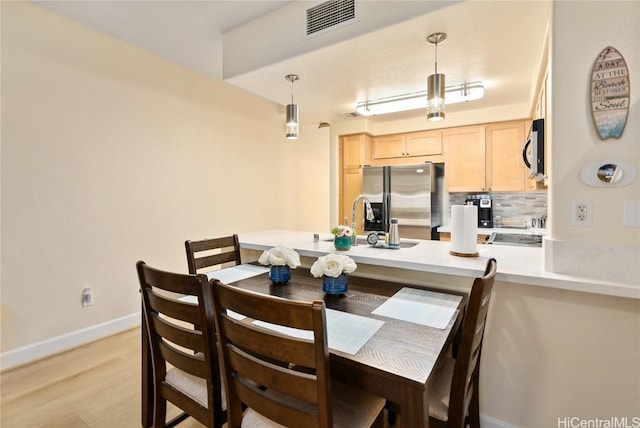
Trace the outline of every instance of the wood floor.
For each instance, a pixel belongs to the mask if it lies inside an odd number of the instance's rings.
[[[0,424],[1,428],[26,428],[47,427],[74,428],[95,427],[124,428],[140,426],[140,330],[136,328],[1,374],[0,379],[1,389]],[[201,424],[191,418],[181,424],[180,428],[202,428]],[[175,415],[178,411],[174,408],[169,410]]]
[[[0,428],[38,428],[42,427],[79,428],[92,427],[119,428],[140,427],[140,329],[136,328],[37,362],[5,372],[0,375],[1,398],[0,405]],[[180,428],[202,428],[201,424],[190,418],[179,425]],[[177,408],[169,408],[170,415],[178,414]],[[393,428],[401,428],[398,420]]]

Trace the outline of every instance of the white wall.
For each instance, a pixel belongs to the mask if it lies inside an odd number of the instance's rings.
[[[30,347],[139,312],[139,296],[134,264],[139,258],[160,268],[186,272],[185,240],[270,228],[329,229],[329,131],[303,122],[299,141],[284,139],[284,108],[196,73],[25,2],[2,2],[2,331],[2,354],[24,351],[25,358],[55,348]],[[82,309],[80,303],[81,290],[89,285],[94,291],[94,306]]]
[[[555,238],[570,240],[613,240],[621,242],[638,242],[640,238],[640,229],[625,228],[622,224],[622,201],[626,199],[640,199],[640,179],[636,179],[630,186],[608,188],[590,187],[581,181],[579,174],[582,167],[591,162],[626,161],[638,167],[640,162],[640,6],[638,2],[617,1],[599,2],[582,1],[578,2],[556,2],[554,6],[554,21],[552,41],[553,63],[551,113],[553,122],[552,135],[552,200],[554,211],[552,222]],[[598,55],[606,46],[613,46],[623,54],[630,72],[631,94],[631,105],[625,129],[620,139],[601,140],[592,121],[590,101],[590,86],[591,70]],[[589,228],[571,226],[571,199],[585,199],[593,201],[593,226]],[[579,22],[584,31],[577,31],[571,26],[561,24],[570,21]],[[597,27],[600,31],[586,31]]]
[[[546,270],[609,279],[621,274],[625,282],[640,284],[640,228],[623,226],[623,201],[640,201],[640,179],[625,187],[591,187],[580,180],[580,170],[589,163],[625,161],[640,169],[640,74],[640,3],[624,1],[593,2],[589,1],[569,2],[554,2],[553,17],[554,22],[551,40],[551,94],[549,118],[551,143],[550,164],[549,218],[550,240],[545,244]],[[630,74],[631,93],[630,108],[625,129],[620,139],[600,140],[592,120],[590,101],[590,86],[591,70],[599,53],[607,46],[612,46],[619,50],[625,58]],[[571,225],[571,205],[574,200],[592,201],[592,227],[580,227]]]

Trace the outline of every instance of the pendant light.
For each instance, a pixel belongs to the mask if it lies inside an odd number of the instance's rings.
[[[298,80],[299,80],[299,76],[294,74],[285,75],[285,79],[292,83],[291,94],[291,104],[286,105],[286,139],[298,139],[299,127],[299,116],[298,105],[293,103],[293,83]]]
[[[438,74],[437,65],[437,48],[438,44],[443,42],[447,37],[446,33],[433,33],[427,37],[427,42],[435,46],[435,71],[433,75],[428,76],[428,94],[427,117],[428,121],[437,121],[445,119],[445,74]]]

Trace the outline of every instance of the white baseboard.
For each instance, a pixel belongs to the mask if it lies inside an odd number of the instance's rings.
[[[481,426],[484,428],[517,428],[516,426],[508,424],[502,421],[481,414],[480,417]]]
[[[140,325],[140,312],[122,317],[89,327],[33,344],[6,352],[0,355],[0,367],[2,371],[12,368],[85,344]]]

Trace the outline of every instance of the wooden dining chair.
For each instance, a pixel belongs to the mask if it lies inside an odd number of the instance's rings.
[[[483,276],[474,279],[463,320],[455,358],[448,355],[437,369],[436,376],[431,387],[429,397],[429,426],[437,428],[461,428],[468,425],[472,428],[480,428],[479,411],[479,379],[480,361],[485,325],[493,284],[497,269],[497,261],[492,257],[487,263]],[[393,403],[388,403],[390,418],[390,424],[393,424],[395,412],[402,411]]]
[[[479,412],[479,377],[481,353],[487,315],[493,284],[497,269],[497,261],[491,257],[487,263],[484,275],[474,280],[465,313],[461,330],[461,335],[456,358],[447,358],[438,373],[431,390],[429,400],[429,413],[430,427],[463,427],[467,424],[473,428],[480,427]]]
[[[211,310],[204,307],[210,302],[203,297],[203,292],[208,286],[206,275],[186,275],[158,270],[140,261],[136,264],[142,297],[144,321],[147,329],[152,358],[154,387],[154,401],[153,428],[172,427],[191,416],[207,427],[221,427],[226,421],[226,399],[221,383],[220,369],[215,341],[215,326]],[[183,413],[166,422],[167,400],[181,409]]]
[[[365,392],[331,378],[329,366],[329,351],[327,343],[325,306],[322,301],[306,302],[290,300],[255,293],[224,284],[215,279],[210,282],[218,337],[219,354],[222,362],[228,401],[228,424],[229,428],[248,427],[286,427],[297,428],[320,427],[324,428],[337,427],[349,428],[366,427],[383,424],[382,412],[386,401],[382,398]],[[277,332],[258,323],[267,323],[293,329],[299,334],[303,330],[304,338]],[[248,317],[240,320],[238,314]]]
[[[241,257],[238,236],[235,234],[229,236],[199,240],[189,240],[185,241],[185,245],[188,265],[188,273],[193,274],[200,273],[201,269],[209,271],[218,268],[226,267],[241,264]]]

